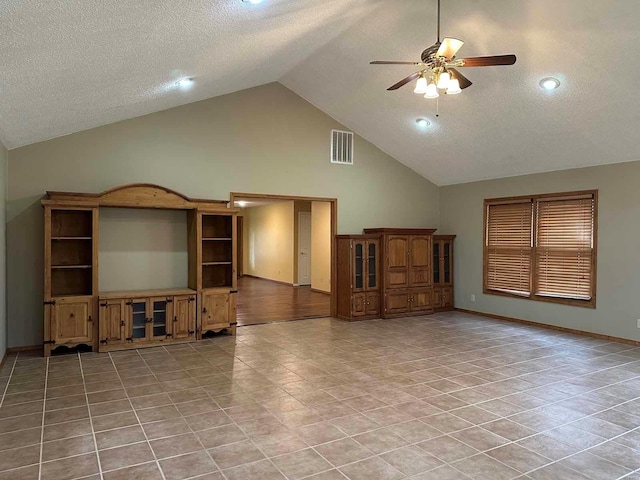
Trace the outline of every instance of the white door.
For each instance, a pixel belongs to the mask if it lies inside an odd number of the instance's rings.
[[[298,265],[298,285],[311,285],[311,213],[307,212],[299,212],[298,231],[298,250],[299,254]]]

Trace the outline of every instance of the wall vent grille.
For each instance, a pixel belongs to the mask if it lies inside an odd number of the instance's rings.
[[[353,132],[334,130],[332,130],[331,145],[331,163],[353,165],[353,151],[354,147],[353,142]]]

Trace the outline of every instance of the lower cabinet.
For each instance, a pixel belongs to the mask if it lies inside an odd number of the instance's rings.
[[[352,295],[352,302],[351,317],[355,318],[364,317],[375,316],[379,315],[379,293],[377,292],[368,292],[356,293]]]
[[[201,295],[200,308],[198,323],[198,338],[209,332],[215,332],[227,329],[233,334],[235,334],[236,322],[236,292],[227,290],[212,290],[208,291],[203,291]]]
[[[194,338],[196,327],[195,329],[196,307],[196,297],[189,295],[185,296],[174,297],[173,308],[173,313],[172,338],[179,339]]]
[[[179,295],[168,290],[164,295],[144,296],[138,296],[126,298],[100,297],[99,302],[100,313],[99,320],[99,351],[106,351],[142,347],[188,340],[195,340],[196,298],[195,292]]]
[[[434,309],[440,311],[449,310],[453,309],[453,287],[433,286],[433,305]]]
[[[51,351],[59,346],[67,346],[71,348],[83,344],[94,347],[94,302],[93,297],[64,297],[45,302],[45,312],[48,320],[45,324],[45,355],[49,356]]]
[[[433,313],[433,293],[431,287],[422,287],[416,288],[387,290],[385,297],[385,316],[401,316],[412,313],[421,314]]]

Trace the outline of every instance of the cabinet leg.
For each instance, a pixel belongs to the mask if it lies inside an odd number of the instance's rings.
[[[236,324],[232,324],[227,330],[230,335],[235,336],[236,336],[237,332],[236,331]]]

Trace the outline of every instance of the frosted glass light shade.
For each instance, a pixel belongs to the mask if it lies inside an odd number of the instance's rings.
[[[439,97],[439,95],[436,84],[434,83],[430,83],[427,88],[427,90],[425,94],[425,98],[435,98]]]
[[[442,89],[447,89],[449,86],[450,80],[451,78],[449,73],[445,71],[441,73],[440,74],[438,79],[437,88]]]
[[[427,80],[424,76],[420,76],[422,77],[419,77],[416,83],[416,86],[414,90],[414,93],[418,94],[422,94],[426,93],[427,89]]]
[[[461,90],[460,85],[458,79],[455,79],[455,78],[450,80],[449,85],[446,92],[447,95],[452,95],[461,93]]]

